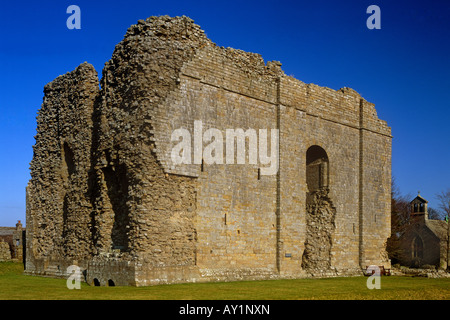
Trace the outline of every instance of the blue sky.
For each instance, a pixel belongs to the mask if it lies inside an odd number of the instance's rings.
[[[388,122],[393,134],[392,167],[397,184],[403,194],[416,195],[419,189],[431,207],[437,207],[435,194],[450,187],[450,0],[420,1],[381,1],[377,0],[333,1],[234,1],[150,1],[83,1],[79,0],[63,1],[20,1],[3,1],[0,10],[0,182],[0,226],[13,225],[19,220],[25,221],[25,187],[30,177],[29,169],[36,130],[36,114],[42,103],[44,85],[61,74],[71,71],[84,61],[92,63],[100,75],[105,62],[109,60],[116,44],[121,41],[128,27],[139,20],[154,15],[188,16],[201,26],[211,40],[221,46],[231,47],[261,54],[265,61],[279,60],[286,74],[291,75],[304,82],[332,88],[351,87],[376,106],[379,117]],[[367,7],[374,4],[381,8],[381,30],[370,30],[366,27]],[[67,7],[73,4],[81,8],[81,30],[70,30],[66,27]]]

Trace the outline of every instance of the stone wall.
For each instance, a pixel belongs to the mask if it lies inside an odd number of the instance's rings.
[[[75,70],[60,77],[45,86],[43,103],[37,117],[37,132],[33,156],[30,166],[31,178],[27,188],[27,253],[28,270],[43,272],[45,270],[34,270],[34,266],[47,264],[36,260],[85,260],[94,253],[93,240],[93,231],[96,227],[92,222],[94,218],[93,209],[93,200],[91,196],[92,178],[91,157],[94,104],[99,91],[97,73],[91,65],[84,63]]]
[[[373,104],[368,103],[352,89],[345,88],[337,91],[302,82],[284,75],[278,62],[265,63],[260,56],[232,49],[206,46],[198,52],[194,59],[185,65],[179,78],[179,90],[172,92],[159,108],[154,128],[155,132],[158,158],[166,172],[196,177],[201,185],[198,195],[197,228],[199,238],[197,254],[199,264],[204,263],[205,267],[223,265],[230,269],[235,263],[241,273],[243,268],[257,269],[262,263],[268,271],[299,275],[307,233],[306,196],[306,151],[311,146],[318,145],[325,149],[330,159],[327,167],[330,198],[336,207],[332,237],[331,270],[357,269],[367,264],[389,264],[384,250],[390,227],[390,129],[377,118]],[[202,165],[195,164],[171,166],[170,152],[174,144],[170,139],[170,133],[177,128],[185,128],[194,133],[193,122],[201,119],[204,131],[212,127],[224,132],[228,129],[265,129],[278,128],[280,132],[280,170],[278,175],[258,177],[258,166],[220,165]],[[382,170],[377,164],[382,163]]]
[[[10,247],[8,243],[0,240],[0,261],[10,261],[11,259],[11,252]]]
[[[391,143],[390,128],[378,118],[373,104],[367,102],[352,89],[344,88],[337,91],[305,83],[285,75],[279,62],[265,62],[260,55],[216,46],[192,20],[186,17],[172,18],[165,16],[142,20],[130,27],[104,68],[99,91],[97,75],[93,67],[85,63],[72,72],[59,77],[45,87],[44,102],[38,116],[38,131],[31,168],[32,178],[27,189],[28,273],[63,275],[62,267],[75,263],[86,269],[86,281],[90,283],[125,285],[144,285],[176,282],[301,277],[310,274],[354,274],[367,264],[389,265],[384,243],[390,234],[390,169]],[[267,137],[269,153],[277,147],[271,140],[271,132],[279,132],[279,169],[268,175],[268,164],[252,163],[247,149],[244,164],[237,164],[238,150],[227,161],[226,129],[255,130],[258,141]],[[195,122],[201,123],[200,135],[209,129],[223,134],[223,152],[213,153],[219,163],[209,163],[202,157],[191,157],[191,164],[174,164],[170,154],[177,142],[172,140],[173,131],[182,128],[195,135]],[[306,152],[317,147],[323,150],[326,160],[310,163]],[[200,149],[205,148],[211,141],[204,141]]]
[[[4,244],[2,244],[2,253],[0,253],[1,258],[0,259],[4,261],[11,260],[16,261],[25,262],[24,256],[25,250],[25,236],[26,238],[25,228],[23,228],[20,219],[15,227],[0,227],[0,242]],[[8,252],[5,252],[7,248]]]

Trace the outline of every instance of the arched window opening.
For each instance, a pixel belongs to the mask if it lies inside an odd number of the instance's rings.
[[[306,181],[307,185],[306,200],[306,240],[304,246],[305,247],[302,258],[302,268],[313,270],[327,270],[331,268],[331,264],[332,240],[335,227],[335,220],[336,210],[330,197],[329,182],[329,162],[327,154],[324,149],[316,145],[309,147],[306,153]]]
[[[128,197],[129,179],[126,166],[122,163],[121,165],[111,166],[102,168],[103,173],[106,184],[108,197],[112,211],[112,216],[114,220],[111,232],[112,248],[121,251],[127,251],[128,249],[129,240],[128,235],[130,223],[130,216],[129,207],[127,203]]]
[[[323,188],[327,188],[329,183],[329,162],[327,154],[324,149],[319,146],[315,145],[310,147],[307,151],[306,156],[306,179],[308,190],[309,192],[313,192]]]
[[[115,284],[113,280],[111,279],[109,279],[108,282],[108,286],[111,287],[115,286]]]
[[[93,281],[94,285],[95,286],[100,286],[100,281],[96,278],[95,277]]]
[[[423,243],[422,239],[418,236],[417,235],[413,241],[413,249],[412,254],[413,252],[413,258],[423,259]]]

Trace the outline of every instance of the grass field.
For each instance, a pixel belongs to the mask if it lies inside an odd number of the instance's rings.
[[[450,300],[450,278],[432,279],[420,277],[407,277],[393,276],[381,278],[381,289],[375,289],[369,290],[366,285],[367,277],[359,277],[316,279],[280,280],[231,282],[165,285],[146,287],[94,287],[82,282],[80,290],[69,290],[66,285],[66,280],[23,275],[23,264],[8,262],[0,262],[0,300],[103,300],[249,300],[307,300],[311,299],[324,300]]]

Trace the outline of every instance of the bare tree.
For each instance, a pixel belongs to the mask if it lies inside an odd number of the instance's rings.
[[[449,188],[445,191],[443,191],[437,194],[436,197],[438,200],[438,209],[443,212],[446,217],[448,218],[450,214],[450,188]]]
[[[410,201],[412,197],[411,195],[402,195],[398,187],[395,182],[395,178],[392,176],[391,185],[391,237],[388,239],[386,248],[388,252],[389,257],[392,261],[393,264],[398,263],[403,251],[400,245],[400,236],[404,233],[406,228],[410,222]]]
[[[398,232],[402,233],[405,225],[409,224],[410,218],[410,202],[412,198],[411,194],[402,195],[399,188],[396,184],[394,176],[392,177],[391,184],[391,208],[392,230],[393,233]]]
[[[443,220],[445,217],[445,213],[442,212],[444,211],[433,209],[435,208],[428,207],[428,218],[434,220]]]

